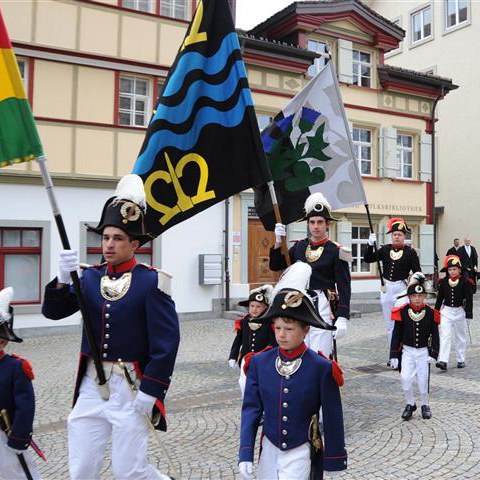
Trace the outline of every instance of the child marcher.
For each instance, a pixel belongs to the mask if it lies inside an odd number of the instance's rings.
[[[440,322],[440,313],[424,303],[427,295],[426,278],[421,272],[416,272],[412,276],[407,288],[408,304],[393,308],[391,317],[394,322],[390,353],[390,366],[395,369],[400,368],[402,385],[407,404],[402,414],[403,420],[409,420],[417,408],[413,393],[413,381],[416,377],[420,396],[422,419],[430,419],[432,415],[428,399],[429,363],[434,363],[438,356],[439,346],[439,333],[438,326]]]
[[[347,465],[342,407],[339,386],[343,385],[343,375],[337,364],[308,348],[304,341],[311,326],[329,330],[335,329],[321,318],[305,290],[299,290],[297,285],[305,285],[309,283],[300,281],[285,285],[281,279],[275,290],[277,292],[269,309],[259,320],[268,323],[273,322],[277,341],[279,346],[253,356],[250,361],[242,410],[241,431],[239,455],[239,470],[244,480],[253,480],[253,462],[256,434],[263,414],[264,418],[260,460],[256,478],[263,480],[287,479],[304,480],[311,478],[322,480],[324,471],[338,471],[346,469]],[[311,267],[302,261],[289,267],[308,277],[311,273]],[[318,414],[321,407],[325,442],[323,442],[318,426]]]
[[[32,381],[34,377],[31,365],[28,361],[13,354],[6,354],[5,349],[9,342],[20,343],[24,341],[13,332],[13,309],[10,305],[14,292],[10,286],[0,291],[0,431],[0,470],[1,478],[8,479],[29,479],[38,480],[40,476],[27,448],[32,445],[33,422],[35,410],[35,399]],[[41,451],[36,452],[42,457]]]
[[[267,347],[277,345],[273,330],[270,324],[257,322],[256,319],[262,315],[267,309],[271,299],[271,295],[273,288],[271,285],[264,285],[250,291],[249,298],[238,303],[239,306],[248,307],[248,313],[242,317],[235,320],[234,325],[236,335],[233,341],[229,357],[229,365],[233,368],[240,367],[239,384],[243,399],[246,378],[244,371],[244,357],[251,352],[256,353],[263,350]]]
[[[456,351],[457,364],[457,368],[464,368],[466,359],[467,319],[473,319],[473,292],[471,284],[466,276],[462,276],[462,267],[460,259],[457,255],[448,255],[444,260],[442,271],[448,274],[438,283],[437,297],[435,308],[441,310],[440,339],[440,351],[436,367],[442,370],[447,370],[447,366],[450,354],[453,333]]]

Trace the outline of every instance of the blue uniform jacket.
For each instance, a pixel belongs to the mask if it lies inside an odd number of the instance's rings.
[[[351,283],[349,263],[340,257],[341,246],[329,240],[317,248],[323,247],[324,250],[319,259],[313,262],[308,262],[306,258],[306,250],[310,241],[308,238],[296,242],[289,250],[289,253],[292,264],[297,261],[301,261],[309,264],[312,268],[312,273],[310,278],[309,289],[316,290],[326,291],[327,289],[338,290],[339,301],[336,313],[336,317],[344,317],[349,319],[350,313]],[[280,248],[271,248],[270,253],[270,261],[269,266],[272,271],[277,271],[285,269],[287,267],[285,259]]]
[[[30,444],[33,432],[33,423],[35,411],[35,398],[32,383],[33,374],[31,370],[30,364],[23,359],[0,352],[0,410],[6,409],[11,423],[11,431],[8,441],[8,445],[13,448],[20,450],[26,450]],[[3,429],[4,424],[1,422]]]
[[[345,446],[343,416],[341,400],[339,388],[332,375],[332,363],[310,349],[304,351],[300,368],[288,378],[277,373],[274,362],[279,354],[283,360],[290,360],[281,354],[278,347],[256,355],[252,359],[248,372],[242,410],[239,462],[246,461],[253,462],[255,440],[260,420],[264,411],[263,433],[276,447],[283,451],[295,448],[309,441],[308,436],[309,426],[312,415],[317,414],[322,406],[324,437],[324,448],[323,463],[325,471],[337,471],[347,469],[347,454]]]
[[[93,331],[103,361],[116,362],[120,359],[135,364],[140,383],[139,390],[158,398],[157,406],[163,415],[163,401],[169,387],[179,343],[179,323],[174,303],[170,296],[159,289],[159,273],[154,269],[133,261],[128,271],[108,272],[106,264],[87,268],[80,279],[82,289],[93,326]],[[42,313],[48,318],[55,320],[62,319],[78,311],[79,307],[72,286],[56,290],[57,279],[46,286]],[[106,300],[101,294],[100,286],[101,278],[107,274],[114,279],[129,273],[132,273],[131,284],[126,294],[118,300]],[[77,379],[77,392],[85,372],[86,364],[85,359],[90,356],[90,348],[85,334],[83,332],[81,350],[82,354]],[[160,428],[165,429],[164,421]]]

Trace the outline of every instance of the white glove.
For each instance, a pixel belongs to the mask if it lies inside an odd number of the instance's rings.
[[[285,237],[286,235],[286,226],[282,224],[278,223],[276,224],[275,225],[275,231],[274,229],[275,235],[276,243],[281,243],[282,241],[282,237]]]
[[[152,414],[152,410],[156,401],[156,397],[150,395],[143,392],[139,390],[135,399],[133,405],[134,410],[141,415],[147,415],[150,417]]]
[[[368,240],[368,245],[373,246],[376,241],[377,241],[376,234],[374,233],[370,233]]]
[[[230,368],[235,369],[237,366],[237,362],[233,359],[229,359],[228,363],[229,363]]]
[[[79,269],[79,263],[78,254],[76,250],[60,250],[59,270],[57,278],[59,283],[66,284],[70,284],[71,278],[70,273]]]
[[[430,356],[428,358],[428,363],[430,364],[434,364],[438,361],[437,360]]]
[[[253,463],[251,462],[240,462],[239,465],[239,469],[240,473],[242,476],[243,480],[254,480],[253,469]]]
[[[390,361],[390,368],[394,369],[398,369],[398,367],[399,363],[398,358],[391,358]]]
[[[338,317],[335,323],[337,330],[333,331],[332,335],[335,340],[338,340],[342,338],[346,335],[347,327],[347,319],[344,317]]]

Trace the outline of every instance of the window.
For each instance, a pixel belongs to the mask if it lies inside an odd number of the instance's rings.
[[[160,15],[174,18],[178,19],[189,20],[189,6],[190,0],[160,0]]]
[[[308,40],[307,47],[308,50],[314,52],[323,54],[327,54],[328,52],[327,44],[324,42],[312,40]],[[312,76],[312,77],[319,73],[323,68],[326,64],[326,57],[322,56],[315,59],[313,64],[308,69],[308,74]]]
[[[126,76],[120,76],[119,103],[119,125],[139,126],[143,127],[147,125],[151,110],[150,103],[150,85],[149,80],[142,78]]]
[[[14,299],[14,303],[40,303],[41,277],[41,252],[42,230],[30,228],[12,228],[0,227],[0,288],[2,289],[8,286],[13,287],[15,292]]]
[[[469,11],[468,0],[445,0],[445,24],[447,29],[452,28],[460,24],[468,21],[469,17]]]
[[[369,87],[371,86],[371,54],[366,52],[362,52],[357,50],[353,50],[353,84],[358,86]]]
[[[27,92],[28,90],[28,63],[26,59],[17,57],[17,61],[20,72],[21,77],[24,84],[25,91]]]
[[[155,0],[122,0],[122,7],[140,11],[154,13],[155,11]]]
[[[432,35],[431,12],[431,7],[429,6],[412,14],[411,17],[412,43],[415,43],[424,40]]]
[[[372,131],[367,129],[355,127],[353,129],[353,139],[355,154],[359,164],[359,169],[362,175],[372,175]]]
[[[256,116],[259,128],[260,131],[264,130],[271,122],[273,118],[273,117],[268,115],[262,114],[257,114]]]
[[[368,240],[370,233],[369,227],[352,226],[352,260],[351,269],[352,273],[370,273],[370,264],[364,261],[364,255],[368,245]]]
[[[401,134],[397,134],[397,160],[399,168],[399,174],[400,178],[413,178],[413,136],[409,135]]]
[[[403,49],[403,43],[404,42],[400,41],[397,48],[393,49],[386,53],[387,57],[392,56],[402,51]],[[392,20],[392,23],[395,25],[399,27],[403,27],[402,26],[401,16],[397,18]]]
[[[101,263],[102,259],[101,236],[94,232],[87,231],[87,250],[86,263],[92,265]],[[135,256],[138,263],[145,263],[152,266],[153,260],[153,249],[152,242],[149,242],[136,250]]]

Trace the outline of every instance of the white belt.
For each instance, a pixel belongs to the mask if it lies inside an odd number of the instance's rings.
[[[107,381],[111,376],[113,374],[124,376],[123,370],[117,362],[113,362],[101,361],[105,374]],[[89,358],[87,363],[86,376],[87,376],[93,379],[97,379],[97,374],[93,360]],[[130,372],[134,371],[134,367],[133,363],[129,362],[124,362],[125,366],[128,370]]]

